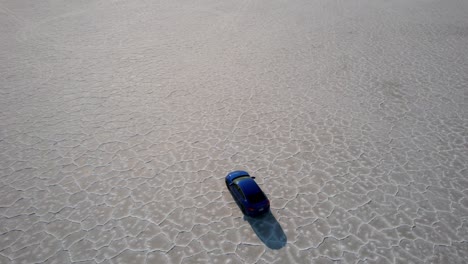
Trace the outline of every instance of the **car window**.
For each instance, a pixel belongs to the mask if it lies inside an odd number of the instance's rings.
[[[250,176],[241,176],[241,177],[234,179],[233,183],[234,182],[236,184],[243,179],[248,178],[250,178]]]
[[[245,195],[243,193],[241,189],[238,185],[235,185],[236,188],[238,192],[242,197],[244,199],[245,199]]]
[[[247,196],[247,200],[252,203],[256,203],[261,202],[267,199],[266,198],[266,197],[263,192],[257,192],[259,193],[252,194]]]

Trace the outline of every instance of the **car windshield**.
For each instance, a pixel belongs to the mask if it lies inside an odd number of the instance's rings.
[[[248,195],[247,196],[247,200],[252,203],[258,203],[263,201],[266,200],[266,197],[263,192],[259,192],[254,194]]]
[[[250,176],[246,175],[244,176],[243,176],[236,178],[233,182],[237,184],[238,182],[246,178],[250,178]]]

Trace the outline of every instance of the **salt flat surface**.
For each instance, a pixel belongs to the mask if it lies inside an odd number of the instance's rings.
[[[68,1],[0,0],[0,263],[333,263],[467,263],[468,255],[468,0],[311,0],[246,0],[102,1],[94,0]],[[224,186],[223,176],[238,168],[251,172],[272,201],[272,214],[261,220],[245,219]]]

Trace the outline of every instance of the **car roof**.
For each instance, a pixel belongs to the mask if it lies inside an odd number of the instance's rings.
[[[255,194],[256,193],[261,192],[261,190],[257,183],[251,178],[249,177],[250,178],[245,177],[247,178],[243,178],[237,183],[240,188],[241,188],[245,195]]]

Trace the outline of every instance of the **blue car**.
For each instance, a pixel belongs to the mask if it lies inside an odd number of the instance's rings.
[[[251,177],[246,171],[233,171],[228,174],[225,178],[226,185],[228,189],[243,213],[248,216],[258,216],[269,212],[270,206],[270,202],[266,196],[255,181],[254,182],[255,177]]]

